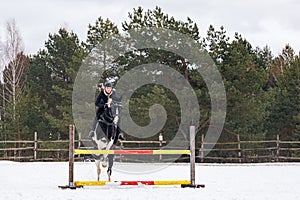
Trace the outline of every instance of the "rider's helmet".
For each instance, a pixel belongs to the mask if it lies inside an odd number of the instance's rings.
[[[106,82],[104,86],[107,87],[112,87],[112,83],[110,82]]]

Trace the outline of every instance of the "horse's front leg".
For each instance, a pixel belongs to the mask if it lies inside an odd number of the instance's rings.
[[[97,169],[97,181],[101,180],[100,179],[101,169],[100,164],[100,160],[96,160],[95,162]]]
[[[108,181],[112,180],[110,179],[111,175],[111,165],[112,161],[111,160],[111,156],[114,156],[112,155],[106,155],[108,154],[104,155],[104,159],[102,165],[103,168],[106,168],[107,166],[107,165],[109,166],[107,170],[108,180]],[[108,161],[108,164],[107,163]]]
[[[114,155],[110,155],[106,154],[104,156],[104,161],[102,165],[102,167],[106,168],[107,166],[107,160],[108,162],[108,170],[107,168],[108,181],[112,180],[111,179],[111,175],[113,160]],[[106,147],[106,150],[110,150],[112,148],[113,144],[114,141],[113,140],[109,141],[109,142]]]
[[[108,155],[106,154],[103,155],[103,160],[102,167],[105,168],[107,167],[107,164],[108,160],[107,162],[108,158]]]
[[[108,181],[111,181],[111,177],[112,171],[113,161],[114,155],[108,155],[108,170],[107,168]]]
[[[102,167],[105,168],[107,167],[107,158],[109,157],[108,154],[104,154],[103,156],[104,158],[104,162],[102,163]],[[112,140],[110,141],[109,141],[106,147],[106,150],[110,150],[112,148],[113,144],[114,141]]]

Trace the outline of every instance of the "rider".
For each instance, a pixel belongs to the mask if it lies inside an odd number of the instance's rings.
[[[104,88],[101,89],[99,94],[97,98],[95,103],[96,109],[96,116],[98,120],[100,119],[105,109],[105,108],[109,108],[112,101],[112,100],[117,98],[116,93],[113,89],[112,87],[112,83],[111,82],[107,82],[104,84]],[[120,130],[119,126],[117,126],[116,138],[117,138],[121,140],[125,140],[125,139],[123,135]]]

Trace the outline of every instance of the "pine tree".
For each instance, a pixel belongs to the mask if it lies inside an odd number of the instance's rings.
[[[278,133],[282,139],[296,139],[299,137],[295,132],[298,123],[299,107],[299,96],[298,96],[300,92],[299,88],[300,82],[300,67],[299,56],[294,55],[294,52],[290,46],[286,46],[283,50],[281,55],[275,58],[273,62],[272,67],[270,70],[276,81],[276,85],[274,89],[275,97],[272,103],[270,109],[270,113],[266,125],[268,131],[266,136],[269,138],[275,138]]]
[[[105,20],[101,17],[100,17],[96,20],[95,25],[93,25],[89,24],[88,26],[87,39],[85,45],[87,49],[88,53],[89,52],[95,47],[105,40],[112,36],[112,35],[119,34],[119,31],[116,25],[108,19]]]
[[[49,123],[53,132],[54,138],[68,138],[68,125],[73,123],[72,110],[72,94],[73,84],[78,70],[85,55],[83,48],[76,34],[72,32],[68,32],[65,28],[60,28],[57,34],[49,34],[49,40],[45,43],[46,51],[41,53],[41,59],[38,60],[35,66],[37,69],[35,70],[36,74],[32,79],[38,79],[44,76],[44,74],[38,74],[36,70],[41,67],[44,67],[42,63],[46,63],[46,71],[50,73],[50,77],[51,81],[49,81],[45,88],[52,86],[45,96],[45,101],[48,107],[45,116]],[[32,73],[35,69],[31,69]]]
[[[262,138],[264,135],[264,120],[267,114],[266,109],[267,105],[265,102],[266,94],[263,89],[267,81],[268,75],[267,66],[269,61],[262,56],[263,52],[257,49],[253,49],[250,43],[239,34],[236,33],[234,40],[230,41],[223,27],[216,31],[212,25],[208,31],[208,36],[205,41],[211,55],[217,65],[225,83],[227,98],[227,115],[223,134],[222,135],[222,139],[231,138],[231,133],[240,134],[243,139],[249,139]]]
[[[162,46],[163,47],[171,47],[175,49],[182,49],[181,42],[183,42],[170,37],[165,38],[163,32],[166,33],[166,29],[171,32],[174,31],[183,34],[197,44],[201,51],[202,46],[197,25],[189,18],[185,21],[176,20],[175,18],[163,12],[161,8],[157,7],[153,10],[144,11],[140,6],[127,15],[129,19],[122,24],[123,31],[127,32],[129,35],[136,30],[141,36],[141,38],[145,37],[144,41],[141,39],[144,46],[151,46],[153,42]],[[206,119],[201,119],[201,126],[207,126],[209,115],[209,107],[206,103],[210,104],[207,88],[202,78],[197,71],[191,67],[192,63],[186,58],[173,52],[165,50],[162,48],[148,48],[137,48],[128,52],[117,60],[119,67],[117,69],[120,75],[128,71],[137,66],[144,64],[154,63],[166,65],[172,68],[183,75],[190,83],[199,99],[201,110],[201,115]],[[172,73],[163,75],[169,87],[167,88],[161,87],[157,88],[150,85],[140,88],[135,94],[135,98],[129,103],[131,108],[136,114],[136,120],[143,124],[148,122],[144,115],[151,103],[157,102],[153,99],[160,99],[159,104],[163,105],[166,110],[168,115],[166,124],[162,131],[167,138],[172,138],[173,134],[177,133],[181,118],[180,113],[176,113],[181,110],[179,103],[176,97],[168,88],[177,84],[182,84],[178,82],[170,82],[170,81],[174,75]],[[154,80],[156,79],[155,74],[156,73],[146,72],[152,74]],[[185,137],[185,129],[182,133],[182,136]],[[145,105],[145,110],[141,106]]]

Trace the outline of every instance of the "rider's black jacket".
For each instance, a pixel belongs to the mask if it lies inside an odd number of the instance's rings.
[[[105,90],[102,90],[97,97],[96,101],[95,102],[95,106],[98,107],[97,114],[97,116],[100,116],[104,111],[105,105],[108,101],[109,98],[113,98],[111,97],[113,96],[115,92],[113,91],[109,94],[106,93]]]
[[[114,90],[109,94],[106,93],[105,90],[102,90],[97,97],[95,102],[95,106],[99,108],[98,109],[96,112],[96,116],[98,120],[101,119],[101,115],[102,115],[105,109],[106,103],[107,103],[109,98],[112,98],[113,102],[114,101],[120,102],[121,100],[121,99],[116,93]],[[119,137],[119,135],[121,131],[119,125],[120,121],[120,117],[118,121],[118,126],[116,132],[116,137],[114,137],[115,139],[114,144],[116,144]],[[121,137],[124,138],[124,136]],[[93,126],[94,128],[94,125]]]

